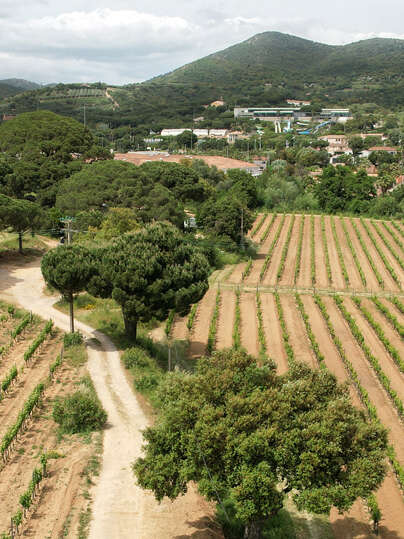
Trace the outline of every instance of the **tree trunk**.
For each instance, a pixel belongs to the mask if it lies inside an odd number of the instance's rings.
[[[70,319],[70,329],[71,333],[74,333],[74,322],[73,303],[73,294],[70,294],[69,297],[69,301]]]
[[[244,535],[244,539],[259,539],[262,537],[261,532],[261,523],[257,522],[251,522],[245,526]]]
[[[135,319],[131,317],[128,317],[123,311],[124,326],[126,335],[132,339],[132,340],[136,340],[137,334],[137,319]]]
[[[22,232],[18,232],[18,236],[19,252],[21,254],[23,254],[22,239]]]

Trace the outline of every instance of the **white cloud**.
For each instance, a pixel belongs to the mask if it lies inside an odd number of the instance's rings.
[[[351,16],[347,20],[346,12],[336,13],[331,26],[328,12],[318,10],[318,0],[307,0],[303,8],[300,2],[289,6],[288,11],[293,14],[285,20],[283,4],[269,6],[257,0],[251,0],[247,3],[241,0],[195,0],[191,3],[180,0],[173,4],[164,0],[155,0],[153,4],[145,0],[136,0],[136,10],[128,0],[115,0],[113,9],[105,5],[108,0],[86,0],[87,11],[82,9],[83,0],[69,0],[72,11],[65,13],[65,4],[60,0],[34,0],[28,3],[21,0],[2,0],[3,17],[0,38],[0,56],[2,77],[21,77],[43,82],[66,82],[100,80],[112,83],[120,83],[140,81],[169,71],[191,61],[249,38],[256,33],[271,30],[288,33],[329,44],[343,44],[372,37],[404,37],[392,30],[401,31],[392,23],[387,29],[372,12],[373,20],[363,17],[363,9],[359,9],[364,0],[356,0]],[[403,11],[400,3],[395,9]]]

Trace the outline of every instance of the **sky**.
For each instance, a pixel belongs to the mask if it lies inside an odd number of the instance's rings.
[[[373,37],[395,37],[404,39],[404,33],[401,22],[404,18],[404,1],[397,0],[341,0],[337,3],[314,0],[290,0],[286,3],[275,0],[156,0],[116,0],[112,2],[104,0],[0,0],[0,78],[23,78],[40,83],[67,82],[91,82],[102,81],[111,84],[122,84],[139,82],[170,71],[192,61],[240,42],[260,32],[278,31],[329,44],[344,44]]]

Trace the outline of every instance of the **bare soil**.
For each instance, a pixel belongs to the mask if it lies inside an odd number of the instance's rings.
[[[286,238],[290,222],[292,215],[287,215],[284,222],[283,227],[276,246],[273,252],[271,262],[268,267],[265,275],[263,281],[263,285],[274,285],[276,282],[276,277],[279,265],[281,259],[281,255]]]
[[[311,287],[311,248],[310,243],[311,225],[310,216],[306,216],[305,220],[303,236],[302,248],[301,259],[300,272],[298,277],[297,284],[300,287]]]
[[[366,281],[366,289],[375,291],[382,290],[378,282],[371,266],[367,258],[357,237],[354,229],[349,219],[347,218],[343,218],[345,223],[360,263],[362,269],[365,275]]]
[[[175,317],[174,324],[172,330],[172,338],[176,340],[186,340],[188,337],[189,331],[187,325],[188,316],[182,317],[181,317],[177,315]]]
[[[314,227],[315,249],[315,258],[316,280],[316,288],[327,288],[329,284],[326,267],[325,257],[322,237],[320,216],[316,216],[314,221],[315,223]],[[309,267],[310,283],[311,281],[311,270]]]
[[[349,279],[349,287],[355,290],[360,290],[364,288],[359,272],[357,268],[352,254],[350,249],[343,229],[339,218],[335,217],[334,219],[337,235],[341,248],[343,255],[344,261],[348,275]]]
[[[194,327],[192,332],[192,336],[190,340],[189,353],[189,358],[195,358],[203,356],[205,354],[209,331],[210,322],[215,305],[216,294],[217,292],[215,288],[211,287],[199,304],[196,316],[194,320]]]
[[[296,305],[295,296],[287,294],[281,294],[280,298],[283,309],[285,320],[290,337],[290,343],[294,351],[296,360],[307,363],[311,368],[317,368],[318,364],[310,345],[310,344],[304,324]]]
[[[334,239],[332,232],[331,225],[331,219],[328,215],[325,218],[325,226],[327,241],[328,250],[331,269],[332,276],[332,280],[333,288],[340,290],[346,287],[342,272]]]
[[[359,219],[355,219],[355,222],[360,232],[364,242],[368,250],[376,265],[378,270],[384,281],[385,285],[385,290],[395,291],[399,290],[397,285],[391,276],[391,275],[385,266],[383,261],[380,257],[372,242],[366,232]],[[377,243],[381,246],[381,240]],[[374,235],[376,236],[376,231]]]
[[[281,329],[278,318],[275,301],[273,294],[265,293],[260,294],[261,300],[261,306],[263,318],[263,324],[265,333],[267,348],[267,353],[270,358],[274,360],[277,366],[277,372],[281,374],[285,373],[288,369],[286,354],[283,343]]]
[[[295,219],[291,237],[285,262],[284,271],[279,283],[282,286],[294,286],[294,278],[296,265],[297,253],[299,236],[300,224],[302,219],[302,215],[294,217]]]
[[[232,336],[234,320],[236,298],[234,290],[222,290],[221,297],[221,303],[219,313],[216,337],[216,348],[219,350],[224,348],[228,348],[232,346]],[[207,340],[205,344],[206,347]]]
[[[256,302],[255,293],[247,292],[240,295],[240,310],[241,326],[240,330],[241,336],[241,344],[247,351],[247,352],[257,358],[259,353],[258,329],[258,325],[256,307]]]
[[[250,285],[252,284],[256,284],[259,282],[260,274],[262,268],[265,260],[266,255],[273,240],[280,223],[281,219],[281,215],[278,215],[275,220],[273,224],[272,228],[266,239],[260,247],[258,252],[257,259],[253,263],[249,276],[245,279],[245,283]]]

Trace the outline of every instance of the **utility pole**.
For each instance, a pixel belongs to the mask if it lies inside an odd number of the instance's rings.
[[[72,224],[75,219],[74,217],[65,217],[60,219],[65,225],[65,229],[61,229],[65,232],[65,236],[67,241],[67,245],[70,245],[72,240],[72,232],[78,232],[72,229]]]

